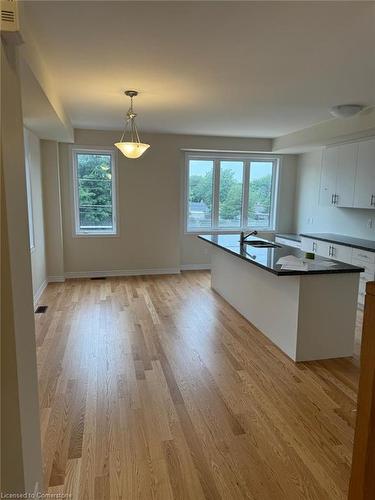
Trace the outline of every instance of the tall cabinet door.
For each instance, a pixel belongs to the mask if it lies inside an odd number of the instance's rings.
[[[336,193],[336,184],[338,164],[338,153],[339,149],[335,146],[326,149],[323,153],[323,158],[321,176],[320,190],[319,203],[322,206],[334,206],[334,196]]]
[[[361,208],[375,208],[375,139],[371,140],[365,141],[359,143],[357,172],[355,186],[354,203],[354,207]]]
[[[358,154],[358,150],[359,146],[358,143],[347,143],[339,146],[338,153],[338,162],[336,186],[336,197],[335,202],[336,206],[345,207],[353,207],[354,197],[354,190],[357,166]]]

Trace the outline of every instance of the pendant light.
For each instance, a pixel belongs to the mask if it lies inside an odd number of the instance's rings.
[[[139,136],[135,121],[137,114],[133,110],[133,98],[138,95],[138,92],[133,90],[128,90],[124,92],[126,96],[130,97],[130,107],[127,113],[127,118],[124,131],[121,137],[120,142],[114,144],[127,158],[134,159],[138,158],[151,146],[141,142]],[[124,141],[125,135],[129,128],[130,139],[128,142]]]

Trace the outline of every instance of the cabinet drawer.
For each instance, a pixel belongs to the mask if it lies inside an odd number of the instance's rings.
[[[365,273],[371,274],[374,278],[375,270],[375,264],[368,263],[357,259],[352,258],[352,265],[364,268],[365,269]]]
[[[360,283],[364,283],[365,284],[370,281],[373,281],[374,279],[374,273],[362,272],[364,273],[360,273]]]
[[[375,264],[375,252],[366,251],[361,249],[353,248],[352,254],[352,258],[358,260],[365,262],[372,263],[370,264]]]

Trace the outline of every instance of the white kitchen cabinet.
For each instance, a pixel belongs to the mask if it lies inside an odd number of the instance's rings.
[[[328,257],[338,261],[348,263],[346,264],[351,264],[352,262],[352,248],[347,246],[341,245],[339,245],[335,243],[331,243],[330,246],[329,253]]]
[[[365,296],[365,287],[367,281],[373,281],[375,278],[375,252],[354,248],[332,242],[319,240],[307,237],[301,237],[301,249],[306,252],[312,252],[320,256],[347,263],[355,266],[364,268],[364,272],[360,274],[360,280],[358,296],[358,303],[363,307]]]
[[[364,268],[365,272],[365,273],[373,275],[372,276],[372,280],[374,280],[375,272],[375,268],[373,264],[370,264],[366,262],[356,259],[353,258],[351,263],[356,266]]]
[[[316,254],[323,257],[343,262],[350,264],[352,260],[352,251],[351,247],[349,247],[331,242],[316,240],[316,245],[314,246]]]
[[[372,252],[356,248],[353,248],[353,259],[367,263],[371,264],[371,265],[375,264],[375,252]]]
[[[320,187],[319,204],[322,206],[334,206],[334,202],[336,191],[337,172],[338,166],[339,150],[339,146],[326,148],[323,154],[321,176]]]
[[[353,207],[357,165],[358,151],[359,147],[358,143],[349,143],[327,148],[324,152],[323,157],[321,176],[320,193],[319,202],[321,206]]]
[[[353,207],[355,186],[355,181],[357,168],[357,164],[359,145],[358,143],[347,143],[339,146],[338,155],[338,162],[336,182],[336,190],[335,205],[341,207]]]
[[[301,237],[301,250],[305,252],[314,253],[316,252],[317,248],[317,240],[306,237]]]
[[[354,207],[359,208],[375,208],[375,139],[359,142],[358,157],[358,164],[355,182],[354,203]]]
[[[315,253],[320,256],[329,258],[330,256],[330,243],[325,241],[317,240],[315,247]]]

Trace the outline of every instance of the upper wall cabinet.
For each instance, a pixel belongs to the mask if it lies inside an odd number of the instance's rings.
[[[354,207],[359,208],[375,208],[375,139],[359,143],[358,158],[358,165],[355,185],[354,202]]]
[[[353,205],[355,186],[355,182],[357,167],[358,149],[359,143],[347,143],[349,144],[340,145],[338,149],[338,168],[337,173],[336,196],[336,205],[342,207],[352,207]]]
[[[375,208],[375,139],[367,141],[349,143],[327,148],[324,152],[323,157],[321,176],[319,204],[323,206],[349,207],[366,208]]]
[[[323,154],[323,159],[321,175],[320,191],[320,195],[319,200],[320,205],[327,206],[334,205],[334,197],[336,193],[337,172],[338,168],[338,151],[339,149],[337,145],[336,147],[327,148]]]

